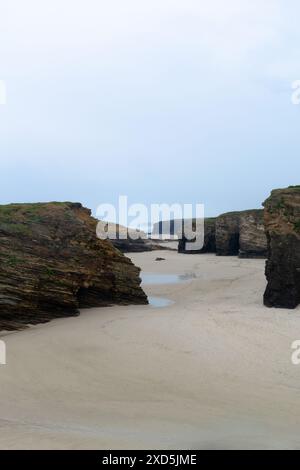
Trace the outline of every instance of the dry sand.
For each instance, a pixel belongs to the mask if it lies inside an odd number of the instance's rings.
[[[158,310],[150,306],[114,307],[82,311],[81,317],[58,320],[5,336],[8,364],[0,367],[0,449],[26,448],[70,449],[165,448],[171,449],[260,448],[300,448],[300,368],[291,364],[291,342],[300,337],[300,311],[270,310],[262,306],[262,295],[265,287],[264,261],[217,257],[210,255],[184,255],[165,251],[158,254],[167,260],[155,263],[156,252],[133,254],[131,258],[147,272],[194,274],[198,277],[180,284],[147,286],[146,291],[151,295],[167,297],[175,304]]]

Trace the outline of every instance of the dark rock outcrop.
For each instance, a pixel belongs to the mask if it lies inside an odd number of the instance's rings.
[[[76,203],[57,203],[24,204],[13,204],[0,207],[0,329],[30,323],[39,323],[57,317],[77,315],[79,308],[102,306],[112,304],[147,304],[147,298],[140,286],[139,269],[127,258],[112,246],[111,242],[99,240],[96,236],[96,220],[92,218],[89,210]]]
[[[212,253],[216,253],[216,245],[215,230],[216,218],[204,218],[204,242],[203,247],[199,250],[187,250],[187,243],[192,243],[196,240],[189,240],[184,236],[179,240],[178,247],[178,253],[191,254]],[[196,222],[194,219],[192,226],[194,232],[196,229]]]
[[[231,256],[238,255],[239,251],[239,232],[240,212],[229,212],[231,213],[226,213],[219,216],[216,221],[216,251],[217,255],[222,256]]]
[[[274,190],[264,204],[265,210],[265,225],[268,242],[268,259],[266,263],[266,275],[268,283],[264,296],[264,302],[266,306],[271,307],[285,308],[294,309],[300,302],[300,186],[296,186],[285,189]]]
[[[241,257],[264,257],[266,254],[266,237],[264,232],[263,215],[263,210],[248,210],[244,211],[241,211],[226,213],[219,216],[216,221],[216,253],[220,256],[233,256],[238,255]]]

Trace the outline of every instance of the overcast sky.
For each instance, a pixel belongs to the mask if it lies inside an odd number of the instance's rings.
[[[207,216],[226,211],[259,207],[272,188],[300,183],[300,107],[291,104],[292,82],[300,78],[300,4],[298,0],[45,0],[1,0],[0,7],[0,79],[5,80],[7,88],[7,104],[0,107],[0,185],[0,203],[34,201],[63,200],[79,201],[95,211],[98,204],[105,202],[115,203],[119,194],[127,195],[131,203],[205,203]]]

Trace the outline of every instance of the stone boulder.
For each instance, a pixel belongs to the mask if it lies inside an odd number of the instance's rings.
[[[300,302],[300,186],[296,186],[285,189],[280,189],[272,191],[271,196],[264,202],[265,212],[265,225],[268,243],[268,258],[266,264],[266,275],[268,283],[264,296],[264,302],[266,306],[271,307],[285,308],[294,309]]]
[[[140,270],[108,241],[99,240],[96,236],[96,220],[91,217],[91,212],[78,203],[54,203],[22,204],[13,204],[0,207],[0,330],[28,323],[39,323],[57,317],[76,315],[80,308],[103,306],[113,304],[147,304],[147,298],[140,286],[141,281],[139,276]]]

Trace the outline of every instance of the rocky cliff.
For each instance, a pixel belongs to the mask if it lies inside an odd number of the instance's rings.
[[[231,256],[238,255],[239,251],[239,232],[240,212],[229,212],[231,213],[226,213],[219,216],[216,221],[216,251],[217,255],[224,256]]]
[[[222,256],[231,256],[238,255],[241,257],[264,257],[266,254],[266,245],[267,247],[266,237],[264,232],[263,215],[263,210],[248,210],[244,211],[241,211],[226,213],[219,216],[216,221],[216,254]]]
[[[268,242],[268,259],[266,265],[266,275],[268,283],[264,296],[264,302],[267,307],[295,308],[300,302],[300,186],[284,189],[274,190],[264,204],[265,210],[265,225]]]
[[[244,213],[242,212],[240,216],[239,239],[239,258],[266,258],[267,254],[267,240],[265,232],[264,221],[264,214],[263,210],[254,210]]]
[[[204,218],[204,244],[202,250],[187,250],[186,247],[187,243],[193,242],[193,240],[189,240],[185,237],[179,240],[178,247],[178,253],[190,254],[211,253],[216,253],[216,245],[215,230],[216,218]],[[194,232],[196,229],[196,221],[193,221],[192,227]]]
[[[96,220],[92,218],[89,210],[76,203],[42,203],[38,204],[14,204],[0,207],[0,328],[5,329],[28,323],[36,323],[63,316],[76,315],[80,308],[102,306],[112,304],[147,304],[147,298],[140,286],[139,269],[127,258],[111,245],[109,241],[99,240],[96,236]]]

